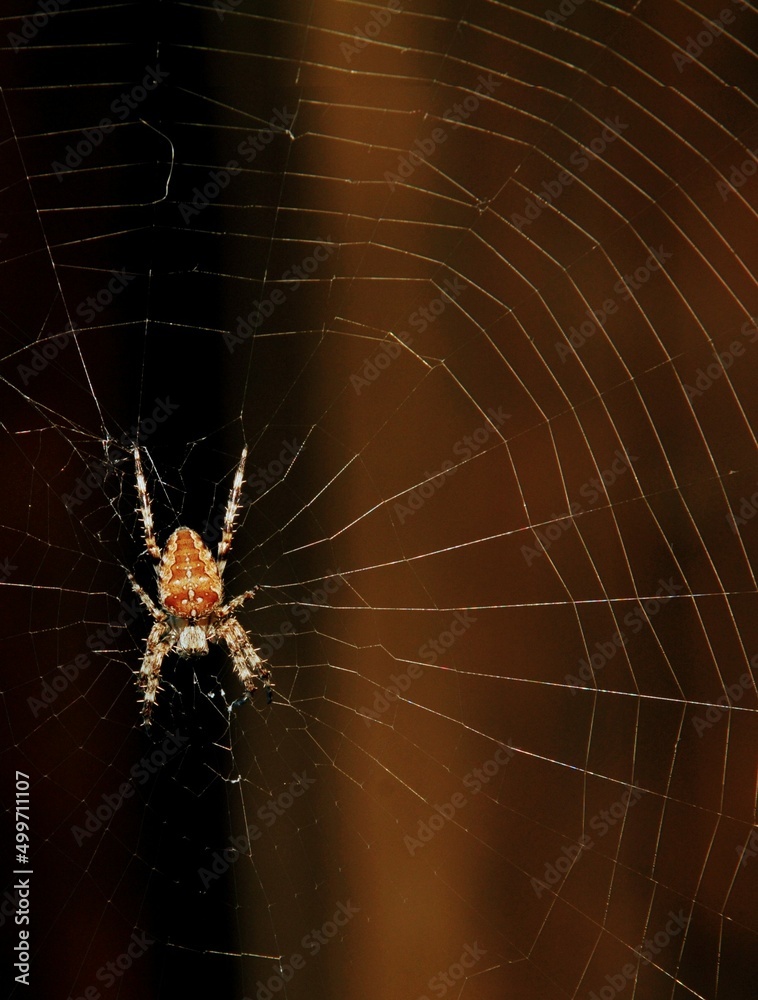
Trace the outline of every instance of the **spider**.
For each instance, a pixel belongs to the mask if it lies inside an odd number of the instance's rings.
[[[169,537],[162,551],[157,544],[150,502],[138,447],[133,448],[137,489],[146,549],[156,563],[159,601],[157,605],[129,572],[130,583],[154,620],[147,642],[138,682],[144,693],[142,708],[143,724],[149,727],[159,688],[161,666],[166,655],[173,651],[183,658],[208,654],[208,642],[224,642],[228,648],[236,672],[251,697],[256,691],[255,679],[262,681],[270,703],[272,695],[271,673],[232,612],[257,593],[257,586],[224,604],[222,578],[233,536],[234,522],[239,508],[247,449],[243,449],[226,508],[221,537],[215,558],[199,534],[189,527],[179,527]]]

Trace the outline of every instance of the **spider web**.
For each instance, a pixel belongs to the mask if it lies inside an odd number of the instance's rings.
[[[694,998],[733,1000],[756,996],[756,582],[752,564],[758,509],[754,398],[758,330],[753,228],[756,196],[755,9],[748,3],[399,2],[86,4],[57,2],[4,9],[2,453],[7,482],[2,523],[4,780],[10,816],[15,770],[31,776],[31,982],[36,996],[172,997],[198,985],[230,997]],[[238,616],[273,669],[275,697],[246,699],[224,649],[192,662],[167,657],[153,730],[140,729],[136,677],[151,621],[128,585],[128,571],[156,595],[138,516],[131,447],[140,443],[160,543],[185,523],[215,546],[235,467],[248,446],[247,480],[225,582],[229,596],[260,587]],[[9,955],[16,941],[13,846],[7,838],[2,918]]]

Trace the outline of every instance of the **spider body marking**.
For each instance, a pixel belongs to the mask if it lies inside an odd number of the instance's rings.
[[[160,685],[160,672],[164,656],[173,651],[183,658],[207,654],[210,642],[223,642],[229,650],[235,670],[250,696],[256,692],[255,680],[261,680],[271,701],[271,674],[233,613],[245,601],[253,596],[257,588],[246,592],[224,604],[222,576],[233,535],[233,528],[240,501],[247,450],[243,449],[227,505],[221,538],[215,558],[201,536],[190,527],[180,527],[171,534],[162,551],[156,540],[150,502],[138,447],[134,447],[136,481],[146,549],[157,564],[158,605],[129,573],[130,583],[155,621],[148,638],[138,682],[144,692],[142,713],[144,724],[149,725]]]
[[[222,601],[223,591],[220,574],[210,551],[198,533],[187,527],[180,527],[172,533],[165,545],[158,570],[159,593],[161,605],[170,613],[180,618],[194,619],[207,617]]]

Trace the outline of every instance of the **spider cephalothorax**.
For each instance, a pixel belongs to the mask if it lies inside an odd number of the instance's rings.
[[[261,679],[270,697],[271,674],[233,613],[246,600],[254,595],[255,589],[245,592],[224,605],[222,578],[227,556],[231,546],[234,522],[239,504],[247,451],[243,450],[228,501],[221,537],[215,558],[199,534],[189,527],[181,527],[172,532],[162,552],[156,540],[150,503],[138,448],[134,447],[137,487],[147,550],[156,562],[159,601],[158,606],[130,574],[130,583],[154,618],[139,676],[139,685],[144,690],[143,721],[148,725],[159,688],[161,666],[166,655],[173,650],[182,658],[207,654],[209,642],[224,642],[229,650],[236,672],[250,695],[256,691],[255,680]]]

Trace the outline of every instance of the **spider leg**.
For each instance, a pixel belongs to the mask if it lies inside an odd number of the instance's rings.
[[[251,697],[257,689],[255,683],[256,679],[262,681],[270,702],[273,684],[270,670],[253,646],[248,635],[235,617],[229,617],[216,626],[216,636],[226,643],[236,672]]]
[[[256,586],[251,590],[247,591],[228,602],[222,610],[224,617],[226,617],[239,607],[247,600],[252,598],[260,588]]]
[[[161,558],[161,551],[156,541],[151,506],[143,470],[138,445],[133,450],[135,465],[136,480],[141,514],[143,523],[143,531],[147,550],[154,560],[159,562]]]
[[[244,479],[244,472],[247,455],[247,447],[245,446],[242,451],[241,457],[230,493],[223,524],[222,535],[218,547],[216,558],[219,574],[222,575],[233,538],[234,522],[239,509],[241,492]]]
[[[173,637],[171,633],[162,622],[155,622],[148,638],[144,657],[138,680],[138,685],[144,692],[142,710],[143,724],[148,727],[151,722],[151,713],[159,691],[160,673],[163,660],[173,646]]]
[[[127,575],[130,581],[132,588],[139,597],[156,622],[164,622],[167,616],[154,602],[147,592],[142,588],[131,573],[127,571]]]

